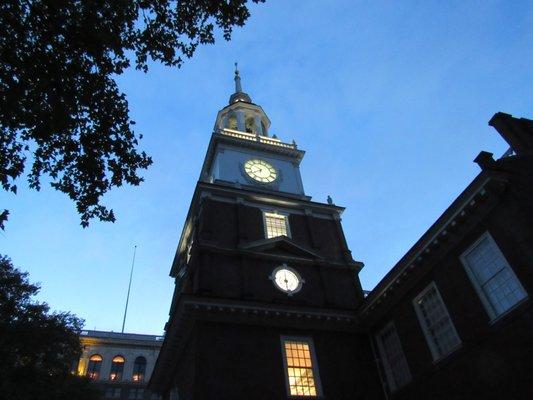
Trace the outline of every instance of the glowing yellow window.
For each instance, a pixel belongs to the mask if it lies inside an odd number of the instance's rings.
[[[302,340],[282,339],[286,368],[286,374],[288,385],[289,395],[294,396],[304,396],[315,397],[319,395],[319,388],[316,367],[313,363],[313,359],[312,355],[310,341]]]
[[[271,238],[280,236],[284,235],[285,236],[290,236],[288,232],[287,225],[288,223],[287,216],[275,213],[265,212],[264,215],[266,235],[267,238]]]

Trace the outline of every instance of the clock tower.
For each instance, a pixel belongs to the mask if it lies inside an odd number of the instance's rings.
[[[304,192],[299,166],[305,153],[296,145],[282,140],[270,132],[270,120],[262,108],[242,91],[240,73],[235,70],[235,91],[230,97],[228,105],[218,112],[215,125],[170,272],[175,281],[175,289],[165,330],[165,339],[150,384],[151,389],[170,399],[374,399],[381,398],[381,390],[369,339],[354,312],[364,299],[358,276],[362,263],[353,260],[343,233],[340,217],[344,209],[337,205],[312,201]]]

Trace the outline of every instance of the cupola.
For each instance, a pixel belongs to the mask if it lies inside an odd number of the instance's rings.
[[[235,62],[235,91],[230,97],[228,105],[218,113],[215,128],[215,130],[227,129],[261,136],[268,136],[268,130],[270,126],[270,121],[261,107],[253,103],[250,96],[242,90],[241,77]]]

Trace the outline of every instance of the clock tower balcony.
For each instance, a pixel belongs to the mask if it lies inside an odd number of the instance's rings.
[[[219,129],[217,131],[218,134],[225,135],[236,138],[251,141],[258,142],[264,144],[286,148],[297,150],[297,145],[294,141],[291,143],[287,143],[283,142],[279,139],[274,137],[269,137],[256,134],[249,133],[227,128]]]

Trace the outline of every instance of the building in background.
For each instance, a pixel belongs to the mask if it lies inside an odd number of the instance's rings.
[[[102,392],[105,399],[136,400],[158,400],[159,396],[150,394],[146,387],[151,375],[163,341],[162,336],[87,330],[82,332],[80,336],[82,352],[77,368],[77,374],[89,377]]]

